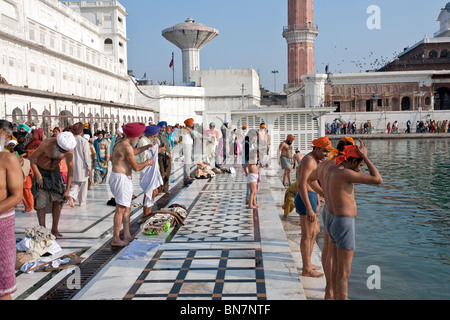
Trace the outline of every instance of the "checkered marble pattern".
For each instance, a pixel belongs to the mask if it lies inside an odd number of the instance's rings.
[[[206,241],[211,242],[244,241],[257,241],[258,236],[255,232],[255,224],[257,211],[247,208],[245,201],[246,184],[238,183],[211,183],[206,185],[195,205],[190,212],[185,222],[185,226],[179,229],[171,242],[191,242]],[[210,191],[215,188],[220,190]]]
[[[223,299],[251,299],[266,300],[266,292],[263,267],[262,254],[261,249],[244,248],[240,249],[202,249],[180,250],[159,250],[154,256],[135,283],[124,298],[124,300],[151,299],[160,299],[175,300],[199,298],[216,300]]]

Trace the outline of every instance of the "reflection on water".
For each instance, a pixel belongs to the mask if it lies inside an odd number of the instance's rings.
[[[358,216],[356,222],[356,238],[357,246],[354,257],[349,287],[349,295],[351,299],[450,299],[450,279],[449,275],[450,265],[449,243],[450,237],[450,194],[448,186],[450,181],[450,139],[421,139],[419,140],[368,140],[369,156],[380,172],[384,181],[380,186],[355,185],[355,196],[358,206]],[[369,290],[365,284],[370,274],[366,273],[370,265],[378,265],[381,270],[381,289]]]

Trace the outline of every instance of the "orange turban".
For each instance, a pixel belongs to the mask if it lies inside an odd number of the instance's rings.
[[[245,124],[242,128],[243,130],[247,129],[247,126]]]
[[[350,137],[346,136],[348,137],[344,137],[339,140],[341,141],[345,141],[349,142],[353,145],[355,144],[354,141],[354,139]]]
[[[328,159],[329,160],[334,159],[332,158],[338,157],[341,153],[338,149],[334,148],[331,151],[330,155]],[[353,145],[355,144],[353,138],[349,137],[344,137],[340,139],[340,142],[346,142],[344,141],[351,143]]]
[[[341,156],[339,156],[336,160],[336,164],[338,165],[344,161],[347,161],[349,157],[358,158],[362,158],[358,151],[358,147],[355,145],[348,145],[350,146],[345,146],[344,151],[343,151]]]
[[[184,124],[187,126],[192,126],[194,123],[194,119],[191,118],[186,120],[185,119]]]
[[[314,148],[315,147],[324,148],[330,150],[334,149],[333,148],[331,142],[327,136],[314,140],[312,143]]]
[[[292,141],[296,140],[295,139],[295,136],[294,136],[290,134],[290,135],[287,136],[287,140]]]
[[[261,125],[260,123],[260,128],[265,128],[266,126],[263,122]]]

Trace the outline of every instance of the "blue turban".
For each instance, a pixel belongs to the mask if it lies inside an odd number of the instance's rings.
[[[159,126],[162,128],[164,125],[167,129],[168,124],[166,123],[168,122],[162,121],[158,123],[158,127]]]
[[[150,125],[152,126],[147,126],[145,131],[144,132],[145,135],[148,136],[153,136],[159,133],[161,129],[162,128],[158,125]]]

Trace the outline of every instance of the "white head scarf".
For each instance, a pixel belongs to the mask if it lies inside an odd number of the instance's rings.
[[[63,132],[57,135],[57,143],[60,148],[66,152],[71,151],[75,148],[77,143],[75,138],[73,134],[70,132]]]

